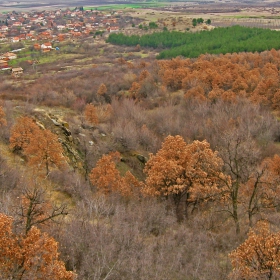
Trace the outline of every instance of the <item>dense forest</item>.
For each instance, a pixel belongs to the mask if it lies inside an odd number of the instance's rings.
[[[280,107],[280,54],[279,47],[261,52],[234,51],[224,54],[203,54],[196,57],[156,60],[149,57],[130,60],[134,49],[143,48],[135,39],[136,47],[129,47],[127,57],[108,52],[108,62],[91,67],[45,74],[35,79],[10,80],[4,75],[0,75],[0,213],[0,271],[2,279],[156,279],[279,279],[280,247],[279,207],[280,203],[280,127],[279,123]],[[263,38],[276,33],[249,28],[242,38]],[[214,33],[200,32],[195,40],[203,36],[210,42]],[[241,27],[225,29],[240,35]],[[122,35],[110,35],[110,38],[126,38]],[[217,29],[220,38],[223,30]],[[174,36],[175,32],[163,32]]]
[[[143,47],[163,48],[168,50],[162,50],[158,56],[159,59],[174,58],[178,56],[182,56],[190,58],[198,57],[201,54],[221,54],[243,52],[259,52],[272,49],[272,48],[279,49],[280,47],[280,36],[279,32],[268,29],[256,28],[251,28],[239,26],[231,26],[233,27],[220,28],[216,28],[210,31],[207,30],[194,33],[186,32],[171,31],[155,32],[153,34],[141,35],[143,36],[135,35],[128,36],[121,33],[119,34],[110,34],[107,41],[113,44],[135,46],[138,44]]]

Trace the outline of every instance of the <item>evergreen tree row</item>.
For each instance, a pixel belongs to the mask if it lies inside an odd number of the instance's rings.
[[[109,35],[107,42],[114,44],[121,45],[133,46],[138,44],[143,47],[165,48],[157,57],[161,59],[181,56],[193,58],[205,53],[214,54],[222,54],[238,52],[259,52],[273,49],[280,49],[280,33],[269,29],[253,28],[238,26],[231,26],[233,27],[220,28],[216,28],[210,31],[203,31],[195,33],[172,31],[156,32],[152,34],[148,34],[141,36],[135,35],[127,36],[121,33],[117,34],[114,33]]]

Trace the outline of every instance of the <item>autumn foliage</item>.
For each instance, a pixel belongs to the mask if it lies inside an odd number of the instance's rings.
[[[249,231],[248,238],[235,250],[228,256],[230,256],[233,268],[233,271],[230,276],[230,279],[279,279],[280,275],[280,232],[274,232],[270,230],[270,224],[266,221],[259,221],[255,227]]]
[[[0,107],[1,144],[0,163],[0,212],[14,214],[15,220],[4,216],[0,239],[0,279],[19,279],[19,274],[24,273],[21,279],[69,279],[63,263],[58,262],[57,244],[44,230],[53,235],[60,245],[61,256],[67,268],[77,272],[79,279],[196,279],[226,279],[231,269],[230,257],[234,270],[228,279],[280,279],[278,257],[278,234],[270,231],[268,225],[256,222],[264,217],[275,223],[279,223],[280,189],[280,161],[278,144],[280,137],[279,120],[275,117],[280,109],[280,51],[273,50],[260,53],[206,54],[194,59],[153,60],[156,50],[143,50],[142,58],[129,46],[118,50],[101,40],[98,44],[108,58],[98,55],[98,48],[88,48],[95,52],[101,67],[74,68],[70,71],[63,71],[59,65],[48,65],[38,80],[29,82],[29,74],[16,87],[11,83],[3,83],[1,96],[6,99],[4,108]],[[30,188],[30,170],[34,177],[43,174],[48,192],[55,188],[49,200],[40,196],[40,190]],[[9,126],[13,117],[28,114],[18,118],[10,131],[3,127],[6,113]],[[228,256],[230,252],[246,239],[245,233],[256,224],[245,242]],[[84,56],[82,48],[74,48],[75,41],[68,49]],[[5,145],[10,136],[10,150],[17,153],[10,157]],[[59,217],[68,213],[65,202],[72,206],[66,220]],[[129,62],[119,57],[119,53],[129,53]],[[58,68],[56,75],[44,75],[43,73]],[[59,123],[62,117],[67,123]],[[72,158],[65,159],[67,153]]]
[[[186,98],[195,98],[199,100],[207,100],[214,102],[219,99],[233,101],[239,98],[247,98],[253,102],[260,103],[271,107],[278,110],[280,108],[279,89],[279,77],[278,72],[280,60],[280,51],[273,50],[260,53],[236,53],[217,56],[203,55],[199,56],[196,60],[178,58],[169,60],[162,60],[158,62],[160,67],[159,73],[162,78],[163,82],[169,89],[174,90],[182,89],[185,93]]]
[[[130,96],[135,99],[137,96],[141,86],[138,82],[133,82],[129,90]]]
[[[145,167],[144,171],[147,175],[147,177],[143,191],[145,195],[172,197],[177,208],[177,214],[180,214],[179,206],[183,203],[187,204],[206,199],[210,199],[221,192],[219,178],[221,175],[222,160],[218,157],[217,153],[212,151],[207,141],[195,141],[188,145],[180,135],[176,136],[168,136],[163,143],[161,148],[156,155],[150,155],[150,158]]]
[[[0,213],[0,268],[1,278],[6,279],[33,279],[66,280],[70,280],[75,278],[74,272],[66,271],[63,261],[59,261],[58,244],[54,239],[47,234],[42,232],[35,227],[32,227],[26,235],[19,233],[14,233],[13,228],[13,219],[10,217]]]
[[[40,129],[39,127],[33,119],[29,117],[21,117],[17,119],[16,124],[12,127],[11,131],[10,142],[10,148],[14,150],[18,150],[22,151],[27,158],[30,165],[35,167],[39,170],[45,169],[47,175],[48,175],[52,166],[55,166],[59,168],[63,168],[66,163],[65,158],[63,155],[63,149],[58,139],[57,135],[53,134],[50,130],[46,129]]]
[[[124,196],[131,196],[138,191],[141,184],[131,173],[130,171],[127,171],[123,177],[115,165],[120,161],[120,153],[116,152],[113,152],[107,155],[103,155],[101,159],[97,163],[95,168],[93,168],[89,176],[92,184],[97,187],[98,190],[102,193],[107,194],[116,192]]]
[[[84,112],[86,120],[87,121],[91,124],[95,124],[95,125],[99,123],[99,120],[97,115],[96,108],[93,104],[88,104],[85,106],[85,110]]]
[[[18,118],[15,124],[12,128],[11,130],[10,143],[10,148],[14,150],[24,150],[30,143],[31,138],[37,135],[40,133],[40,129],[32,118],[25,116],[23,116]]]
[[[3,109],[4,108],[0,106],[0,126],[4,126],[8,124],[7,123],[5,117],[5,113]]]
[[[57,135],[53,134],[51,131],[46,129],[47,130],[39,130],[41,132],[31,138],[29,145],[25,148],[24,153],[28,157],[28,161],[31,166],[35,166],[39,169],[45,169],[47,175],[49,174],[51,166],[55,166],[59,168],[65,167],[66,163],[65,158],[63,155],[63,149],[60,143],[59,143]]]
[[[107,93],[107,88],[105,84],[103,82],[99,87],[97,93],[99,95],[103,95]]]

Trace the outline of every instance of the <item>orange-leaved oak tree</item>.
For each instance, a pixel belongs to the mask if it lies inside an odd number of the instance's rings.
[[[57,135],[52,133],[50,130],[46,129],[45,130],[41,130],[31,137],[29,144],[25,147],[24,152],[28,159],[28,163],[33,166],[39,169],[45,169],[47,175],[49,174],[51,166],[55,166],[59,168],[65,167],[66,163],[65,158],[63,154],[63,149],[61,143],[60,143]]]
[[[97,92],[98,95],[103,95],[107,93],[107,88],[105,84],[104,83],[100,84],[100,85]]]
[[[254,279],[280,279],[280,231],[276,232],[271,231],[269,221],[259,221],[254,228],[249,231],[247,239],[235,250],[229,254],[231,261],[233,269],[229,277],[231,279],[247,279],[245,280]]]
[[[22,116],[22,117],[17,118],[16,122],[12,128],[11,127],[10,138],[10,148],[14,150],[23,150],[29,145],[30,141],[30,139],[40,133],[40,128],[32,118],[26,116]]]
[[[151,155],[144,169],[147,176],[143,192],[145,195],[172,197],[176,208],[176,212],[178,221],[182,221],[184,217],[183,212],[187,215],[188,207],[191,203],[196,203],[203,200],[211,199],[215,196],[221,193],[222,189],[220,179],[223,175],[221,171],[223,162],[216,153],[210,148],[210,144],[206,141],[197,141],[187,144],[181,136],[168,136],[164,141],[160,150],[155,155]]]
[[[142,183],[138,181],[138,179],[129,171],[128,170],[122,178],[120,184],[120,191],[121,195],[128,197],[130,196],[137,195],[139,191],[142,186]]]
[[[7,124],[6,118],[5,117],[6,115],[3,109],[4,108],[0,106],[0,128],[2,126],[6,126]]]
[[[125,175],[122,177],[115,164],[120,161],[120,152],[113,152],[103,156],[98,161],[95,168],[93,168],[89,176],[91,183],[96,186],[99,191],[105,194],[113,193],[115,192],[127,197],[131,196],[136,193],[139,188],[141,184],[132,174],[130,171],[127,171]]]
[[[137,82],[133,82],[129,90],[130,96],[131,97],[135,99],[137,98],[139,91],[141,87],[141,85]]]
[[[146,70],[141,71],[141,72],[138,79],[139,81],[140,82],[141,82],[146,79],[146,78],[150,76],[150,72],[149,74],[148,70],[144,69]]]
[[[95,106],[92,104],[87,104],[85,107],[85,108],[84,112],[86,121],[90,123],[91,124],[97,125],[99,122],[99,121],[96,110]]]
[[[64,263],[59,260],[58,243],[46,233],[42,233],[38,228],[33,227],[26,233],[28,234],[15,233],[13,229],[13,218],[0,213],[0,269],[1,279],[12,279],[19,280],[23,279],[46,280],[70,280],[75,279],[75,274],[70,271],[66,271]]]

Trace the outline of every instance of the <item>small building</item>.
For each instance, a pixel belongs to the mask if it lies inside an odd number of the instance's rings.
[[[41,50],[41,48],[40,44],[37,43],[33,45],[34,50],[39,50],[37,51]]]
[[[72,30],[71,34],[73,35],[71,36],[76,38],[82,36],[82,33],[78,31],[74,32]]]
[[[59,30],[63,30],[66,29],[66,26],[64,25],[58,25],[55,27]]]
[[[13,37],[11,41],[13,42],[11,43],[15,43],[20,41],[20,38],[18,37]]]
[[[19,22],[15,22],[14,21],[13,26],[17,27],[22,26],[22,23],[18,21]]]
[[[6,37],[4,34],[0,33],[0,41],[4,41],[8,39]]]
[[[23,68],[19,67],[15,68],[13,68],[11,69],[11,73],[13,77],[18,77],[22,75],[23,73]]]
[[[8,52],[6,53],[2,55],[1,55],[0,59],[9,60],[16,59],[17,57],[18,56],[14,53],[12,52]]]
[[[0,27],[0,30],[3,32],[7,32],[9,29],[9,27],[4,25]]]
[[[119,27],[117,26],[112,26],[107,29],[110,33],[116,32],[119,32]]]
[[[26,39],[33,40],[35,40],[35,38],[33,34],[29,33],[27,34],[26,35]]]
[[[51,36],[50,32],[46,31],[41,32],[38,36],[40,39],[44,40],[48,40],[52,38],[52,34]]]
[[[42,50],[47,49],[52,49],[52,44],[49,42],[45,43],[44,42],[41,46],[41,48]]]
[[[63,34],[58,34],[58,41],[61,42],[65,40],[65,35]]]
[[[7,68],[8,66],[8,62],[5,60],[0,59],[0,68],[2,69],[3,68]]]

